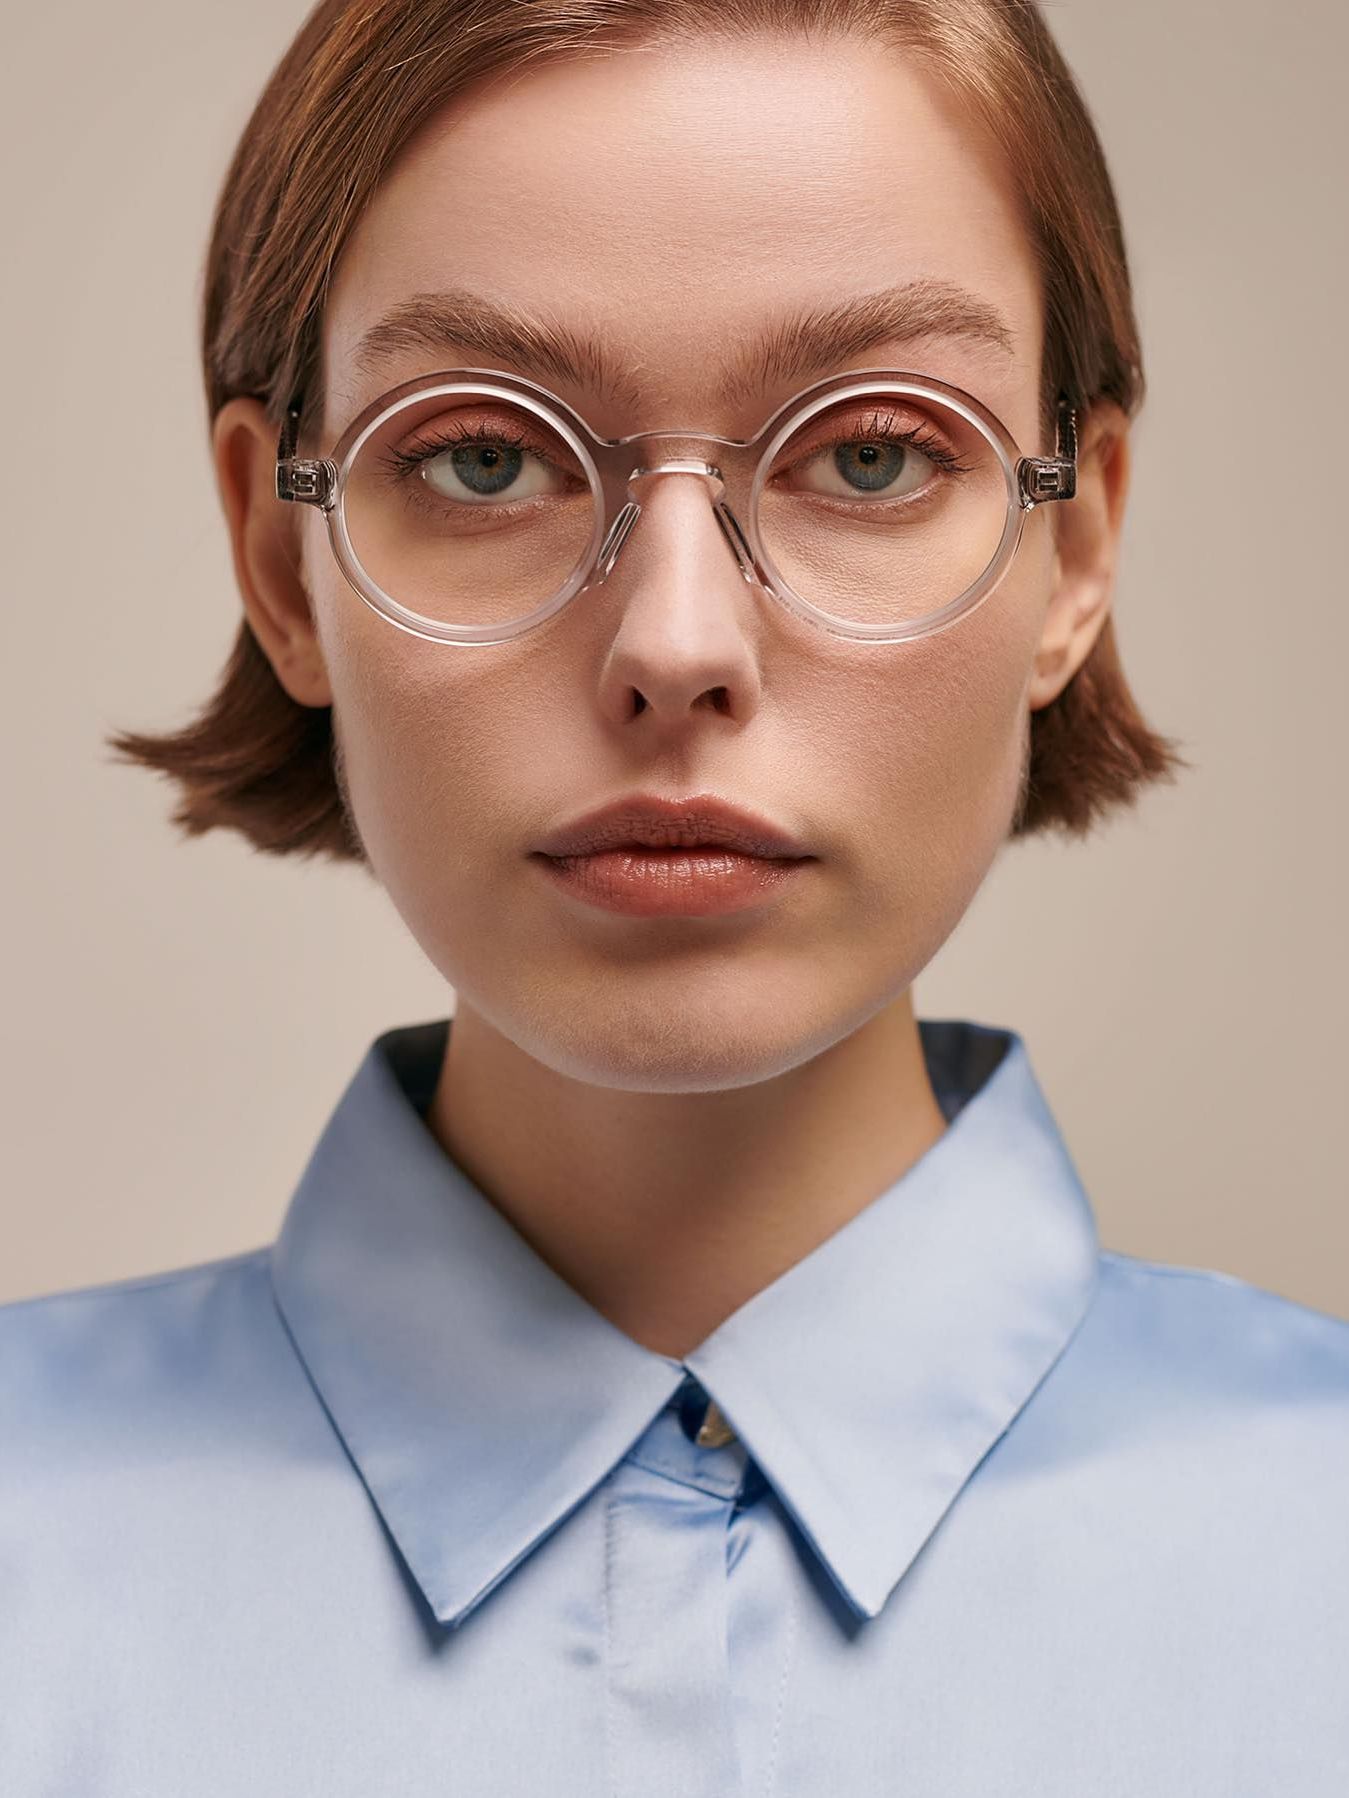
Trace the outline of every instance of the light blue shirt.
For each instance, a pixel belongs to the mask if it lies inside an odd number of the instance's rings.
[[[0,1307],[0,1793],[5,1798],[1094,1798],[1345,1798],[1349,1791],[1349,1324],[1236,1279],[1101,1250],[1091,1209],[1017,1034],[964,1021],[923,1021],[922,1046],[949,1129],[905,1175],[678,1361],[637,1345],[555,1274],[437,1144],[423,1120],[451,1027],[443,1020],[387,1031],[370,1046],[320,1137],[274,1244],[206,1265]]]

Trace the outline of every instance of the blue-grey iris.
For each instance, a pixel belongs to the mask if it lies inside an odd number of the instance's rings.
[[[451,450],[451,459],[456,475],[476,494],[493,495],[502,491],[518,476],[523,460],[523,451],[509,446],[465,444]]]
[[[907,451],[906,444],[866,442],[859,444],[843,444],[836,447],[834,454],[835,465],[844,478],[866,491],[878,490],[890,485],[901,471]]]

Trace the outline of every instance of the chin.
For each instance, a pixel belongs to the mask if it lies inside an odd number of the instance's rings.
[[[504,1030],[522,1051],[565,1078],[622,1091],[685,1093],[731,1090],[777,1077],[814,1058],[857,1026],[855,1016],[827,1015],[803,993],[797,1005],[786,1002],[780,988],[756,987],[735,1003],[734,982],[711,975],[703,992],[696,980],[686,978],[678,996],[656,1002],[639,998],[618,977],[580,1001],[571,997],[552,1014],[540,1006],[525,1023]]]

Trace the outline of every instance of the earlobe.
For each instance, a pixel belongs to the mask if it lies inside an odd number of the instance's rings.
[[[1079,429],[1077,492],[1073,499],[1055,504],[1058,511],[1054,582],[1028,688],[1029,710],[1039,710],[1057,697],[1086,660],[1109,616],[1129,475],[1128,419],[1121,409],[1109,401],[1098,402]]]
[[[332,704],[331,688],[301,570],[297,508],[278,499],[275,490],[276,431],[259,399],[240,396],[227,401],[212,425],[212,449],[218,488],[230,536],[235,575],[250,627],[288,695],[302,706],[319,707]]]

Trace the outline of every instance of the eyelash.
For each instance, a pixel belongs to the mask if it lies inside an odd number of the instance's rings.
[[[878,411],[863,429],[848,429],[814,448],[811,454],[819,454],[846,444],[870,441],[879,437],[916,449],[948,474],[962,474],[972,472],[972,465],[965,463],[937,437],[924,429],[890,432],[895,413],[888,413],[884,424],[879,423],[880,415]]]
[[[972,465],[964,462],[927,429],[890,432],[895,413],[888,414],[883,425],[878,411],[863,429],[850,428],[821,443],[815,444],[805,459],[810,460],[844,445],[881,439],[914,448],[950,477],[972,472]],[[425,463],[455,447],[466,445],[524,450],[555,467],[524,431],[514,438],[503,431],[463,429],[447,426],[437,440],[408,451],[393,447],[384,453],[399,480],[412,475]],[[872,509],[881,504],[905,504],[906,500],[859,503]]]
[[[413,474],[425,463],[460,445],[528,450],[545,462],[550,461],[524,431],[515,438],[502,431],[461,429],[443,426],[443,435],[430,443],[421,445],[411,452],[392,447],[385,452],[386,466],[392,466],[399,478]]]

